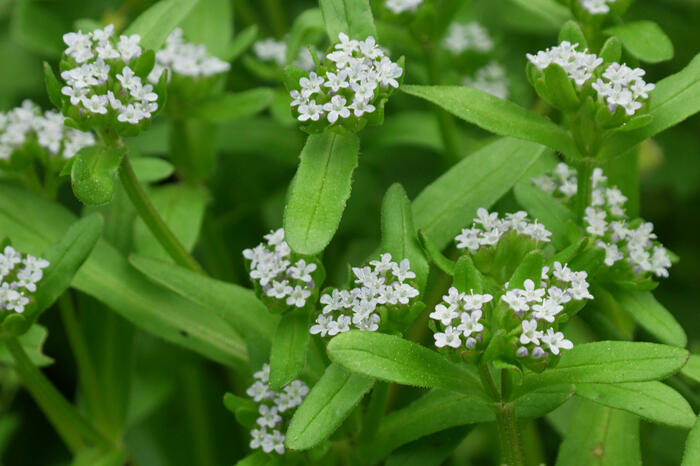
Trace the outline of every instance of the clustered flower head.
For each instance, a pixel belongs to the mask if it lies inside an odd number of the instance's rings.
[[[42,113],[40,108],[30,100],[25,100],[21,106],[7,112],[0,112],[0,159],[8,159],[14,151],[22,148],[31,141],[35,141],[43,149],[51,155],[57,155],[66,159],[71,157],[84,147],[95,144],[94,134],[88,132],[84,132],[64,125],[65,117],[56,111],[50,110]]]
[[[309,391],[308,386],[302,381],[297,379],[284,386],[280,391],[276,392],[270,389],[269,381],[270,369],[269,364],[264,364],[261,370],[254,374],[255,382],[248,388],[246,394],[259,404],[258,409],[259,416],[256,421],[257,426],[250,431],[251,435],[250,449],[260,449],[266,453],[276,452],[281,455],[285,452],[284,444],[286,427],[294,409],[300,405]]]
[[[287,46],[286,41],[278,41],[273,38],[267,38],[256,42],[253,46],[253,50],[257,58],[261,61],[267,61],[272,62],[281,67],[286,64]],[[312,71],[315,67],[314,58],[308,48],[302,47],[299,51],[297,59],[292,64],[306,71]]]
[[[447,34],[443,42],[444,46],[452,53],[456,55],[460,54],[466,51],[473,51],[481,53],[487,53],[492,51],[494,47],[494,43],[486,29],[477,22],[472,22],[468,23],[452,23],[448,29]]]
[[[43,270],[50,265],[48,261],[29,255],[23,255],[8,245],[0,255],[0,311],[12,311],[18,313],[23,313],[32,295],[37,289],[37,284],[43,277]]]
[[[539,52],[535,55],[527,54],[527,58],[540,72],[551,64],[555,64],[563,68],[569,78],[575,82],[579,90],[587,83],[591,81],[595,74],[601,73],[599,77],[591,83],[591,87],[595,90],[599,99],[607,105],[612,114],[619,107],[623,108],[628,116],[634,115],[636,111],[642,107],[642,101],[648,99],[650,93],[656,85],[644,82],[643,78],[645,71],[640,68],[631,68],[624,64],[613,62],[602,69],[603,59],[594,54],[577,51],[578,43],[572,44],[567,41],[562,41],[559,45]]]
[[[354,118],[356,120],[367,114],[372,114],[388,95],[400,85],[397,79],[402,76],[403,70],[399,65],[391,60],[375,41],[374,37],[370,36],[363,41],[351,39],[344,33],[339,33],[339,41],[325,57],[323,66],[299,80],[299,89],[291,89],[290,94],[293,100],[291,106],[300,122],[316,122],[324,118],[331,124]]]
[[[616,0],[581,0],[581,4],[583,8],[587,11],[592,14],[606,14],[611,10],[608,4],[615,3]]]
[[[527,213],[523,211],[506,214],[504,218],[499,218],[498,213],[489,213],[485,208],[478,208],[477,216],[471,228],[462,229],[461,233],[455,237],[458,249],[466,249],[471,252],[477,251],[482,247],[488,247],[495,246],[503,236],[511,232],[528,237],[537,242],[550,242],[551,233],[544,226],[536,221],[532,221],[527,217]]]
[[[485,304],[491,302],[494,297],[490,294],[479,294],[459,292],[456,287],[451,287],[441,303],[436,306],[434,310],[429,316],[435,323],[435,329],[441,331],[434,331],[435,347],[442,348],[446,346],[457,349],[463,345],[466,349],[472,349],[483,340],[482,333],[485,329],[483,322],[484,313],[483,308]]]
[[[82,117],[98,118],[103,117],[105,122],[113,122],[114,116],[118,122],[135,125],[145,120],[149,120],[158,109],[158,97],[151,84],[145,84],[130,66],[141,56],[140,36],[136,34],[129,36],[121,35],[118,41],[113,37],[114,25],[109,25],[102,29],[98,29],[88,33],[72,32],[64,35],[63,40],[67,46],[61,65],[61,76],[66,83],[61,92]]]
[[[494,60],[485,66],[478,69],[475,73],[474,78],[467,77],[463,81],[464,85],[477,89],[505,100],[508,96],[508,81],[505,68]]]
[[[423,2],[423,0],[387,0],[385,4],[387,9],[391,11],[395,14],[400,14],[407,11],[415,11]]]
[[[591,205],[585,209],[584,226],[588,234],[596,238],[596,245],[606,251],[605,263],[609,268],[619,263],[628,263],[634,274],[639,275],[650,273],[658,277],[667,277],[671,262],[668,251],[657,241],[657,237],[653,230],[653,223],[630,220],[625,210],[626,198],[618,188],[607,184],[607,178],[601,168],[595,168],[593,172]],[[577,181],[576,172],[564,163],[560,163],[555,169],[552,175],[543,175],[532,180],[540,188],[567,203],[577,192]]]
[[[264,297],[268,300],[276,301],[278,304],[300,308],[304,307],[311,296],[316,286],[312,275],[317,269],[317,264],[301,258],[295,260],[290,248],[284,239],[284,230],[281,228],[264,236],[266,241],[251,249],[245,249],[242,256],[249,261],[249,275],[254,284],[259,286]]]
[[[208,77],[225,72],[230,69],[230,64],[208,54],[205,46],[186,42],[184,38],[182,29],[176,27],[166,39],[165,46],[156,52],[156,61],[154,67],[148,76],[148,80],[153,84],[157,84],[163,72],[167,70],[170,78],[174,74],[194,78]]]
[[[413,281],[417,275],[411,270],[409,259],[404,259],[399,262],[393,261],[391,254],[385,253],[377,260],[370,261],[368,266],[352,268],[356,286],[349,290],[332,289],[321,296],[320,303],[324,306],[315,323],[310,329],[310,334],[319,334],[323,337],[330,336],[349,331],[352,325],[359,330],[378,331],[381,320],[380,312],[383,308],[388,311],[397,310],[412,305],[419,292]]]

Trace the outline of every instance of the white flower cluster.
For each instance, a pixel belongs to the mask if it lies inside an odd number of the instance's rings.
[[[158,108],[158,95],[154,92],[151,84],[143,84],[142,79],[134,73],[128,64],[141,55],[140,36],[136,34],[129,36],[122,35],[117,43],[112,37],[114,26],[110,25],[88,33],[74,32],[64,34],[63,39],[67,46],[64,54],[75,63],[75,67],[62,72],[61,76],[68,84],[61,89],[62,94],[70,98],[71,104],[79,109],[81,113],[97,115],[115,114],[119,122],[137,124],[142,120],[149,119]],[[114,84],[114,77],[119,82]]]
[[[603,59],[594,54],[584,52],[580,52],[576,50],[578,43],[572,44],[567,41],[562,41],[559,45],[542,51],[538,51],[536,55],[526,54],[529,61],[540,70],[543,70],[553,63],[562,67],[567,74],[578,86],[582,86],[586,82],[591,79],[595,70],[603,63]]]
[[[471,22],[469,23],[452,23],[448,29],[447,34],[443,42],[444,46],[452,53],[457,55],[469,50],[475,51],[481,53],[487,53],[492,51],[494,47],[494,43],[487,30],[477,22]]]
[[[613,63],[602,73],[602,78],[598,78],[592,85],[598,94],[599,98],[604,98],[612,114],[618,106],[624,108],[627,115],[633,115],[642,105],[641,100],[645,100],[649,97],[648,93],[654,89],[655,85],[651,83],[646,83],[642,78],[646,72],[640,68],[631,68],[624,64]]]
[[[423,0],[387,0],[385,4],[387,9],[391,11],[395,14],[400,14],[407,11],[415,11],[423,2]]]
[[[257,58],[261,61],[270,61],[281,67],[286,65],[287,45],[285,41],[278,41],[273,38],[269,38],[255,42],[253,46],[253,50]],[[299,51],[298,58],[291,64],[309,72],[315,68],[315,63],[312,55],[307,47],[302,47]]]
[[[475,73],[474,78],[467,77],[463,81],[464,85],[477,89],[505,100],[508,96],[508,81],[505,68],[495,61],[493,61],[483,67],[478,69]]]
[[[195,78],[206,77],[225,72],[230,69],[230,64],[208,54],[205,46],[186,42],[184,38],[182,29],[176,27],[167,38],[164,47],[157,51],[155,65],[148,77],[149,81],[156,84],[164,71],[168,69],[169,77],[174,74]]]
[[[50,265],[48,261],[29,255],[23,256],[10,246],[6,246],[0,256],[0,310],[6,310],[21,313],[25,311],[25,306],[29,303],[31,294],[38,290],[36,285],[43,277],[43,270]]]
[[[360,330],[377,331],[381,320],[379,312],[380,307],[397,307],[410,305],[420,292],[408,281],[416,278],[415,272],[411,271],[409,259],[404,259],[397,263],[393,261],[391,254],[386,253],[381,255],[379,260],[370,261],[369,266],[351,268],[358,286],[348,290],[333,289],[328,293],[323,294],[320,299],[320,303],[324,305],[322,312],[316,319],[316,324],[310,327],[310,334],[320,334],[323,338],[327,335],[333,336],[350,330],[351,324]]]
[[[316,263],[307,263],[304,259],[300,259],[292,264],[290,248],[284,239],[284,230],[281,228],[264,236],[267,241],[251,249],[244,249],[243,254],[244,258],[250,261],[250,270],[249,275],[251,280],[259,284],[266,296],[289,306],[304,307],[315,285],[311,274],[317,269]]]
[[[577,182],[576,171],[564,163],[559,163],[552,172],[552,175],[544,174],[530,180],[539,188],[548,193],[567,200],[574,196],[577,192]],[[593,173],[594,180],[601,176],[603,170],[596,168]]]
[[[529,237],[537,242],[550,242],[551,233],[543,225],[529,219],[526,212],[522,211],[506,214],[505,218],[500,219],[497,213],[489,213],[485,208],[478,208],[477,215],[471,228],[462,229],[461,233],[455,237],[458,249],[467,249],[471,251],[477,251],[483,246],[493,246],[497,244],[502,236],[510,232]]]
[[[256,421],[257,427],[250,431],[251,435],[250,449],[260,449],[266,453],[276,452],[281,455],[285,452],[284,444],[285,436],[282,432],[285,423],[291,416],[291,411],[300,405],[309,391],[308,386],[300,380],[295,380],[283,387],[281,391],[277,392],[271,390],[269,384],[270,368],[268,364],[264,364],[261,370],[254,374],[255,381],[253,385],[248,388],[246,392],[256,403],[260,403],[258,410],[259,416]]]
[[[615,3],[616,0],[581,0],[581,4],[583,8],[587,11],[592,14],[607,14],[610,10],[609,3]]]
[[[559,262],[554,262],[552,268],[543,266],[541,276],[541,283],[538,288],[531,279],[525,280],[522,289],[510,289],[500,298],[518,317],[522,319],[519,340],[521,346],[515,351],[518,357],[530,357],[538,359],[545,355],[547,350],[557,356],[561,349],[571,349],[574,345],[565,338],[562,332],[555,331],[555,327],[558,316],[564,309],[564,305],[570,302],[593,298],[588,289],[587,275],[586,271],[574,271]]]
[[[325,116],[332,125],[339,119],[347,119],[353,114],[358,118],[366,114],[374,112],[377,108],[373,104],[381,89],[398,88],[399,84],[397,80],[403,73],[403,69],[391,60],[377,44],[372,36],[367,37],[364,41],[352,40],[344,33],[339,33],[339,42],[324,59],[329,69],[322,77],[311,71],[308,77],[302,77],[299,82],[300,89],[289,91],[293,100],[290,106],[297,107],[299,121],[318,121]]]
[[[462,337],[464,337],[464,346],[468,349],[474,348],[478,342],[482,342],[482,333],[485,327],[480,321],[483,316],[483,305],[493,300],[493,296],[489,294],[460,293],[455,287],[451,287],[443,298],[443,302],[437,305],[429,317],[436,322],[436,326],[440,331],[434,333],[435,346],[439,348],[445,347],[458,348],[462,345]]]
[[[65,126],[63,115],[53,110],[47,111],[42,114],[40,108],[29,100],[25,100],[22,105],[6,113],[0,112],[0,159],[8,159],[15,150],[21,148],[31,139],[35,138],[40,147],[52,155],[59,155],[65,158],[70,158],[84,147],[95,144],[94,134],[88,132],[84,132]]]

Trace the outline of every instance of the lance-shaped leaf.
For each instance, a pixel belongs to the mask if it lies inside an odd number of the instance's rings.
[[[327,348],[330,359],[337,364],[353,372],[385,381],[422,387],[436,387],[485,397],[476,374],[465,365],[453,363],[438,353],[429,349],[396,336],[364,331],[351,331],[333,338]]]
[[[141,36],[140,44],[142,48],[155,50],[159,49],[173,29],[183,21],[198,2],[198,0],[163,0],[153,5],[136,18],[124,32],[125,35],[138,34]]]
[[[685,398],[672,388],[658,381],[647,382],[612,384],[576,384],[576,395],[605,406],[624,410],[637,415],[651,422],[688,429],[692,427],[695,421],[695,414]]]
[[[510,189],[547,149],[538,144],[509,138],[502,138],[484,147],[464,159],[424,189],[413,202],[414,223],[438,249],[444,248],[462,228],[470,225],[478,208],[483,207],[488,209]]]
[[[538,143],[573,156],[577,151],[570,136],[560,127],[547,118],[532,112],[512,102],[500,99],[480,90],[465,86],[427,86],[405,85],[400,89],[407,93],[427,100],[439,106],[456,116],[468,122],[499,135],[512,137]]]
[[[639,440],[639,418],[626,412],[613,409],[582,401],[578,407],[570,423],[570,428],[560,447],[555,466],[638,466],[642,464]]]
[[[684,375],[700,383],[700,355],[691,354],[685,366],[683,367],[682,372]]]
[[[266,109],[272,103],[274,96],[274,91],[269,88],[258,88],[235,93],[225,93],[213,96],[203,101],[193,108],[191,115],[212,122],[223,122],[250,117]]]
[[[687,337],[684,330],[671,313],[655,299],[652,293],[648,291],[632,291],[620,289],[613,294],[615,298],[622,308],[630,314],[638,324],[661,342],[666,344],[683,347],[687,344]]]
[[[297,450],[304,450],[314,447],[326,439],[336,430],[373,385],[374,381],[369,378],[349,372],[337,365],[331,364],[311,390],[303,402],[294,413],[287,430],[285,442],[288,447]]]
[[[369,0],[320,0],[319,2],[329,38],[331,42],[337,41],[339,33],[343,33],[348,34],[350,38],[354,39],[363,40],[368,36],[377,36]]]
[[[696,421],[688,436],[681,466],[692,466],[700,464],[700,416]]]
[[[303,371],[306,361],[307,351],[310,339],[308,313],[306,309],[292,309],[283,315],[277,327],[270,351],[270,385],[273,390],[278,390],[283,386],[295,379]]]
[[[112,200],[116,175],[124,153],[125,148],[108,148],[100,145],[83,148],[73,157],[71,165],[71,183],[75,196],[86,205],[95,206],[106,204]]]
[[[198,0],[185,19],[180,25],[186,38],[192,43],[204,45],[208,53],[220,58],[224,57],[232,37],[233,29],[232,3],[228,0]]]
[[[558,251],[569,244],[568,237],[571,226],[576,224],[576,218],[572,211],[563,205],[547,193],[536,187],[528,180],[517,184],[514,189],[514,193],[517,201],[530,215],[544,225],[552,234],[552,243]]]
[[[652,21],[636,21],[622,24],[608,28],[603,31],[606,35],[616,36],[621,40],[622,44],[630,54],[643,61],[650,63],[655,63],[667,60],[673,59],[674,49],[671,41],[658,24]]]
[[[398,262],[404,259],[409,259],[412,271],[416,272],[416,279],[419,289],[423,289],[427,280],[429,270],[429,266],[419,242],[413,220],[413,215],[410,202],[403,187],[399,184],[393,184],[387,191],[382,204],[381,215],[381,224],[382,238],[380,246],[380,253],[389,252],[393,259]]]
[[[326,132],[309,136],[300,156],[300,163],[290,187],[289,198],[284,214],[285,239],[293,250],[302,254],[318,254],[328,245],[337,229],[351,191],[352,175],[358,160],[359,138],[353,134],[326,131]]]

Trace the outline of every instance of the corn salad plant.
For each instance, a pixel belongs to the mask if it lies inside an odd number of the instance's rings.
[[[693,229],[697,223],[700,68],[696,2],[636,0],[260,0],[139,0],[126,2],[74,0],[60,3],[19,1],[1,3],[0,57],[8,64],[0,90],[0,455],[5,464],[128,465],[556,465],[700,465],[700,333],[695,312],[700,251]]]

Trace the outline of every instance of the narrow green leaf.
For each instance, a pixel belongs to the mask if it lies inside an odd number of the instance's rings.
[[[329,38],[331,43],[337,42],[339,33],[347,33],[349,37],[354,39],[363,40],[368,36],[377,36],[369,0],[320,0],[319,2]]]
[[[484,397],[480,382],[472,369],[465,365],[453,363],[438,353],[429,349],[396,336],[364,331],[351,331],[332,338],[327,348],[330,359],[335,363],[351,371],[370,377],[391,382],[422,387],[436,387]]]
[[[239,397],[231,393],[225,393],[223,400],[224,405],[231,413],[235,414],[237,410],[242,409],[249,409],[256,410],[257,406],[253,400],[249,398],[245,398]]]
[[[307,351],[310,339],[308,312],[304,309],[293,309],[283,315],[277,327],[270,351],[270,385],[273,390],[278,390],[283,386],[295,379],[304,369]]]
[[[681,466],[694,466],[700,464],[700,416],[696,421],[688,436]]]
[[[43,63],[44,71],[45,84],[47,93],[51,102],[56,108],[61,109],[63,105],[62,102],[61,85],[57,79],[50,64],[46,62]]]
[[[517,201],[528,213],[531,217],[535,218],[547,228],[552,234],[552,244],[557,250],[561,250],[569,244],[568,238],[570,229],[572,225],[576,225],[576,218],[573,212],[555,199],[547,193],[536,187],[528,180],[517,184],[514,188],[514,193]]]
[[[563,110],[574,110],[581,104],[572,82],[562,67],[556,64],[550,64],[544,71],[544,75],[545,81],[551,102],[556,108]]]
[[[513,3],[519,6],[525,10],[533,14],[543,22],[549,25],[556,30],[560,28],[566,21],[571,19],[571,13],[569,9],[555,0],[509,0]]]
[[[687,337],[684,330],[671,313],[655,299],[652,293],[648,291],[634,291],[619,289],[613,295],[622,308],[630,314],[640,326],[663,343],[676,346],[683,347],[687,344]]]
[[[71,182],[74,193],[78,199],[87,205],[102,205],[110,202],[113,196],[116,175],[124,153],[124,148],[109,149],[103,146],[91,146],[82,149],[74,156],[71,169]]]
[[[421,245],[426,254],[433,263],[445,273],[452,276],[456,265],[455,262],[447,258],[423,232],[419,229],[418,235]]]
[[[414,221],[419,229],[440,249],[444,248],[462,228],[470,225],[479,207],[489,208],[509,190],[538,159],[546,150],[542,145],[503,137],[467,157],[425,188],[413,202]]]
[[[599,57],[603,59],[605,63],[619,62],[621,57],[622,49],[622,42],[616,37],[614,36],[607,39],[601,48],[601,50],[599,53]]]
[[[140,46],[146,49],[158,50],[172,30],[179,25],[195,6],[199,0],[163,0],[153,5],[136,18],[124,32],[125,35],[137,34],[141,36]]]
[[[297,450],[304,450],[314,447],[326,439],[336,430],[374,384],[373,380],[357,374],[353,374],[334,364],[330,364],[320,379],[312,388],[302,404],[298,407],[294,414],[287,430],[285,443],[290,448]]]
[[[387,191],[384,197],[381,210],[381,224],[382,238],[380,246],[380,253],[389,252],[396,262],[405,259],[409,259],[411,268],[416,274],[416,281],[421,291],[425,286],[429,271],[429,266],[418,240],[413,220],[413,215],[410,201],[403,187],[399,184],[393,184]]]
[[[577,151],[570,136],[560,127],[547,118],[532,112],[512,102],[500,99],[477,89],[465,86],[427,86],[405,85],[400,88],[405,93],[428,100],[460,118],[493,133],[539,143],[574,157]]]
[[[523,259],[514,272],[509,281],[509,288],[521,288],[524,286],[524,282],[529,279],[534,281],[537,285],[539,283],[542,272],[542,268],[544,264],[544,257],[541,251],[535,250],[527,254]]]
[[[359,138],[353,134],[342,134],[330,131],[309,136],[300,156],[300,163],[295,176],[290,186],[289,198],[284,213],[284,227],[286,240],[294,251],[304,254],[316,254],[322,251],[330,242],[338,227],[351,189],[352,174],[358,162]]]
[[[572,20],[568,20],[562,27],[559,33],[558,40],[560,44],[563,41],[568,41],[572,44],[579,44],[580,47],[584,49],[588,47],[586,39],[584,34],[580,26],[576,21]]]
[[[674,50],[672,42],[658,24],[652,21],[635,21],[608,28],[603,31],[606,35],[616,36],[620,39],[624,47],[628,50],[630,54],[643,61],[650,63],[656,63],[673,58]]]
[[[686,364],[683,368],[681,372],[686,376],[700,383],[700,355],[695,354],[691,354]]]
[[[254,43],[257,37],[258,31],[257,25],[251,25],[236,35],[232,42],[228,45],[222,58],[229,62],[234,60]]]
[[[193,43],[204,45],[208,53],[223,59],[233,34],[233,18],[232,5],[229,0],[198,0],[196,5],[192,9],[180,25],[187,40]]]
[[[639,418],[629,413],[604,407],[588,402],[581,402],[576,411],[571,421],[571,427],[560,447],[555,466],[642,466],[639,439]]]
[[[192,116],[204,119],[211,122],[223,122],[250,117],[257,114],[269,107],[273,100],[274,96],[274,90],[267,88],[258,88],[236,93],[227,93],[213,96],[204,101],[196,106],[191,113]]]
[[[658,381],[647,382],[612,384],[576,384],[576,392],[578,396],[608,407],[621,409],[637,415],[651,422],[688,429],[692,427],[695,421],[695,414],[685,398],[672,388]]]

